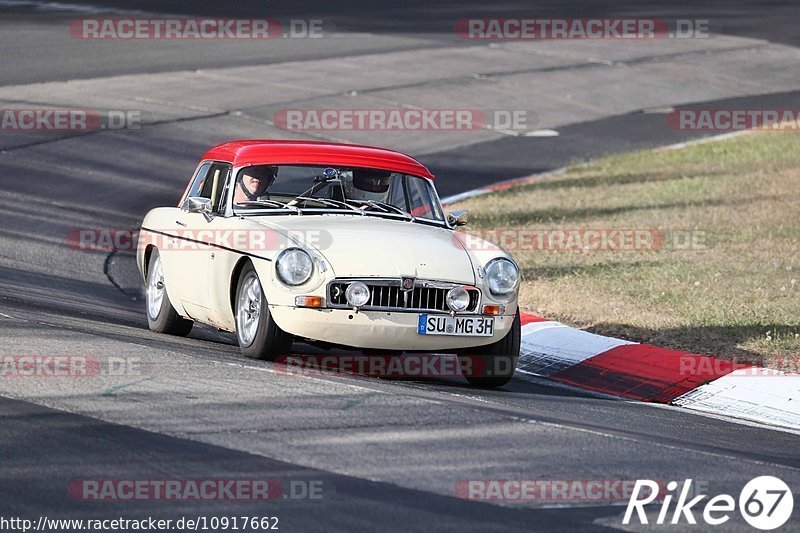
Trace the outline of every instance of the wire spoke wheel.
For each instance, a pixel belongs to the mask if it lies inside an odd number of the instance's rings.
[[[262,301],[262,289],[258,278],[255,272],[249,272],[243,282],[243,286],[238,299],[237,312],[237,333],[241,346],[250,346],[253,342],[258,332]]]
[[[147,307],[150,318],[157,319],[161,311],[164,298],[165,290],[163,267],[162,261],[160,256],[156,256],[154,261],[148,281],[146,292]]]

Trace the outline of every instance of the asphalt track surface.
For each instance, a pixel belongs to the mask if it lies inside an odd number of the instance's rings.
[[[79,380],[2,380],[0,416],[0,516],[67,518],[239,516],[279,516],[281,530],[556,530],[621,529],[622,506],[593,502],[544,506],[535,502],[473,502],[456,497],[457,482],[472,479],[605,480],[695,480],[707,487],[707,494],[738,494],[745,482],[759,475],[776,475],[796,489],[800,486],[800,457],[797,434],[661,407],[598,397],[521,375],[500,391],[473,390],[459,380],[391,381],[339,376],[286,376],[279,365],[242,359],[231,337],[198,327],[185,339],[150,334],[129,257],[76,252],[64,246],[65,234],[74,227],[131,227],[153,206],[173,204],[201,150],[217,138],[209,129],[175,123],[129,132],[108,132],[65,138],[11,139],[0,161],[4,209],[0,226],[0,342],[3,354],[79,355],[126,358],[139,362],[135,374]],[[120,45],[113,53],[60,40],[64,22],[81,15],[69,10],[42,11],[27,5],[2,8],[3,85],[236,65],[344,57],[403,50],[413,51],[453,45],[452,20],[472,16],[613,16],[710,17],[731,35],[797,46],[793,3],[771,3],[769,9],[743,2],[657,4],[638,2],[531,6],[522,2],[489,8],[477,2],[452,2],[405,10],[390,2],[303,5],[270,1],[268,16],[330,18],[345,36],[322,47],[309,42],[280,43],[266,50],[238,43],[194,47],[179,43],[147,43],[135,50]],[[629,113],[559,126],[560,137],[530,141],[511,137],[424,153],[420,158],[436,172],[441,194],[452,194],[497,180],[557,168],[576,158],[682,141],[695,135],[666,130],[657,114]],[[323,484],[323,498],[317,501],[231,502],[83,502],[69,496],[67,486],[78,479],[234,479],[255,477]],[[211,2],[119,2],[104,3],[123,10],[217,16],[261,16],[262,2],[241,2],[222,8]],[[755,106],[796,107],[797,92],[785,91],[719,100],[718,107]],[[727,530],[749,530],[735,514]],[[129,179],[105,179],[106,172]]]

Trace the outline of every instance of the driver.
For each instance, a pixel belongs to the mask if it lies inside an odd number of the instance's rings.
[[[250,201],[255,201],[259,198],[267,195],[267,191],[275,180],[277,173],[277,167],[270,165],[257,165],[248,167],[240,171],[236,183],[234,197],[234,203],[240,203]]]
[[[352,171],[352,179],[344,183],[345,192],[347,199],[362,200],[370,200],[386,202],[393,172],[380,170],[354,168]]]

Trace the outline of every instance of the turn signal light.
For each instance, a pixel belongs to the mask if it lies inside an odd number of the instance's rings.
[[[295,306],[300,307],[307,307],[318,308],[323,307],[324,303],[324,299],[320,296],[297,296],[295,299]]]
[[[505,311],[504,306],[498,305],[483,305],[483,315],[500,315]]]

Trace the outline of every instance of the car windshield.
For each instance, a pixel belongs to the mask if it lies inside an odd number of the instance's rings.
[[[242,215],[266,212],[290,212],[295,213],[331,211],[374,215],[413,220],[419,219],[444,222],[444,215],[430,180],[411,175],[376,169],[353,167],[284,165],[255,165],[239,169],[234,185],[233,206],[237,213]]]

